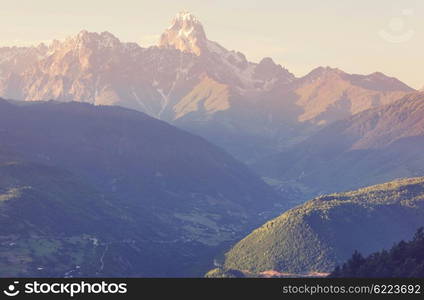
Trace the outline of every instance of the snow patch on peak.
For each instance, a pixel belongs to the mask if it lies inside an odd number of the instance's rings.
[[[170,28],[179,22],[194,23],[200,24],[199,20],[194,15],[187,11],[182,11],[178,13],[177,13],[173,21],[173,23],[170,27]]]
[[[205,32],[202,25],[195,16],[188,12],[179,12],[173,20],[171,25],[161,36],[159,44],[159,47],[166,48],[174,48],[184,52],[192,53],[198,55],[207,50],[207,40]]]

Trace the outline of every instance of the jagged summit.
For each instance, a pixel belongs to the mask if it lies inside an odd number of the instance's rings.
[[[397,79],[386,75],[381,72],[375,72],[367,75],[357,74],[353,74],[347,73],[337,68],[328,67],[321,67],[316,68],[304,77],[303,80],[312,80],[312,81],[325,78],[327,80],[342,80],[348,82],[350,84],[371,90],[388,91],[397,91],[412,92],[415,90],[403,83]]]
[[[198,55],[207,50],[207,40],[205,32],[201,23],[194,15],[186,11],[178,12],[173,20],[171,26],[160,36],[159,47],[168,48],[175,48],[184,52],[192,53]]]
[[[173,20],[173,25],[172,23],[171,27],[175,25],[176,23],[183,22],[200,24],[199,20],[194,15],[187,11],[184,10],[178,13],[177,13]]]
[[[77,35],[73,36],[67,38],[63,44],[64,45],[72,45],[76,47],[86,46],[87,47],[91,47],[95,46],[100,47],[115,47],[120,45],[120,40],[110,32],[105,31],[101,33],[91,32],[86,31],[88,30],[81,30]]]

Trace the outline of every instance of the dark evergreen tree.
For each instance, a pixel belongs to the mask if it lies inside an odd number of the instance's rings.
[[[424,228],[419,228],[413,238],[410,242],[401,241],[392,247],[389,251],[383,250],[379,252],[372,254],[365,258],[357,251],[355,251],[350,259],[340,267],[336,267],[329,277],[378,277],[382,278],[393,277],[405,277],[424,278]]]

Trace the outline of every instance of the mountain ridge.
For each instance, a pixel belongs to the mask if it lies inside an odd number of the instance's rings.
[[[335,267],[349,258],[355,250],[367,254],[387,248],[399,240],[411,238],[415,231],[424,224],[423,218],[424,208],[424,177],[402,179],[360,189],[359,190],[320,196],[311,200],[288,211],[258,228],[231,248],[226,254],[222,268],[258,274],[272,270],[278,273],[289,273],[304,274],[320,272],[322,273],[331,272]]]

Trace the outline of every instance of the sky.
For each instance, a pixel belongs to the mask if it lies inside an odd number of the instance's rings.
[[[75,0],[71,1],[49,0],[0,0],[0,46],[36,44],[73,35],[84,29],[97,32],[108,31],[124,41],[138,42],[142,47],[156,44],[160,34],[167,28],[176,13],[183,10],[193,13],[202,23],[209,39],[217,42],[229,50],[236,50],[245,54],[250,61],[258,61],[264,57],[271,57],[297,76],[302,76],[319,66],[337,67],[349,73],[367,74],[378,71],[397,78],[415,88],[423,88],[424,81],[424,1],[420,0],[264,0],[181,0],[177,1],[167,0],[122,0],[116,1],[94,0]]]

